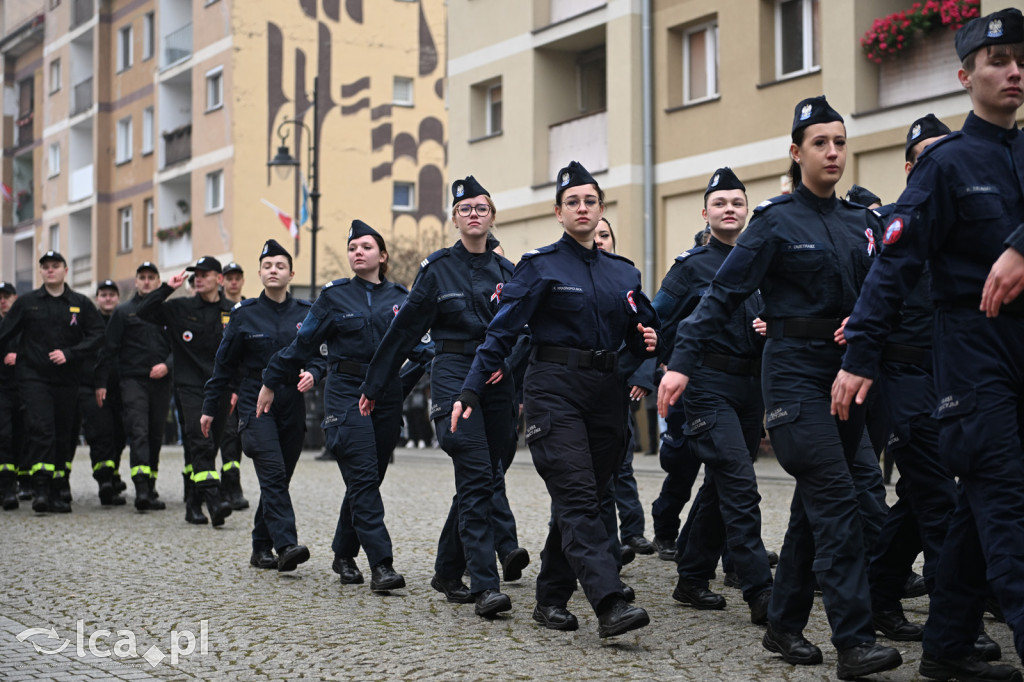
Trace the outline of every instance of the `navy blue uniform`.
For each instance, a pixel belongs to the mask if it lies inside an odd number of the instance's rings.
[[[319,352],[320,345],[326,342],[329,373],[324,393],[324,427],[327,446],[337,461],[346,486],[332,547],[335,555],[354,559],[362,546],[371,567],[393,558],[392,542],[384,522],[385,512],[379,489],[400,432],[402,395],[397,372],[388,377],[372,416],[362,417],[358,404],[368,362],[406,299],[407,289],[386,279],[376,285],[357,277],[334,280],[323,287],[291,345],[279,352],[268,365],[263,382],[275,390],[291,381],[300,367]]]
[[[93,476],[101,484],[112,479],[119,469],[121,454],[126,443],[126,437],[122,414],[122,397],[118,386],[109,389],[102,406],[96,403],[96,390],[98,383],[100,345],[97,351],[82,369],[79,390],[79,415],[81,426],[81,431],[89,445]],[[99,313],[105,329],[109,324],[111,316]]]
[[[15,367],[5,364],[3,360],[7,353],[16,352],[16,341],[8,344],[7,351],[0,355],[0,494],[9,489],[8,486],[15,486],[18,479],[27,483],[28,471],[23,462],[24,456],[22,444],[22,434],[23,410],[15,378]]]
[[[839,651],[863,643],[875,642],[864,554],[876,537],[886,512],[881,472],[863,428],[863,410],[857,410],[847,423],[830,415],[831,387],[844,352],[831,336],[852,309],[875,252],[878,217],[868,209],[831,197],[822,199],[801,185],[792,193],[761,203],[694,313],[676,330],[686,353],[673,352],[675,369],[691,376],[698,368],[699,346],[724,329],[737,308],[760,287],[769,334],[763,354],[762,390],[767,411],[766,422],[779,463],[796,479],[789,525],[780,555],[768,621],[777,632],[802,633],[813,602],[812,571],[816,574],[832,628],[832,642]]]
[[[752,321],[759,313],[763,302],[756,292],[735,309],[723,331],[700,345],[698,358],[686,357],[694,349],[678,336],[667,367],[695,367],[689,388],[682,397],[687,418],[684,434],[693,457],[706,465],[705,481],[691,512],[690,536],[680,543],[677,558],[679,578],[704,587],[727,543],[748,603],[772,584],[772,577],[761,535],[760,501],[753,464],[761,439],[764,410],[761,394],[760,373],[763,339],[752,327]],[[718,270],[733,248],[711,235],[708,244],[683,253],[672,268],[678,271],[663,295],[674,302],[673,311],[684,317],[696,308]]]
[[[525,324],[530,326],[533,350],[523,385],[526,435],[535,464],[551,495],[555,522],[550,526],[537,583],[538,605],[564,607],[579,582],[594,610],[607,597],[623,595],[617,567],[608,547],[609,535],[599,512],[601,498],[608,494],[608,480],[621,462],[627,446],[627,393],[617,370],[617,351],[624,343],[635,356],[650,357],[636,324],[659,328],[657,316],[641,289],[640,274],[628,259],[593,248],[587,250],[566,233],[557,243],[526,253],[501,293],[501,308],[489,326],[485,342],[479,348],[463,388],[486,397],[485,382],[492,372],[502,367]],[[460,420],[457,435],[465,428]]]
[[[220,405],[231,389],[234,377],[241,372],[237,406],[238,428],[244,453],[251,458],[260,483],[261,495],[255,512],[252,545],[255,552],[273,549],[278,552],[297,543],[295,518],[288,487],[302,448],[305,431],[305,404],[302,394],[297,390],[298,372],[284,378],[279,386],[275,384],[275,397],[269,413],[256,418],[257,397],[263,384],[263,369],[277,351],[291,343],[310,309],[309,302],[289,296],[279,304],[262,293],[259,297],[245,300],[235,305],[217,353],[213,374],[205,386],[203,415],[216,416]],[[325,362],[317,357],[311,357],[303,367],[318,382],[326,372]]]
[[[423,262],[408,298],[373,358],[362,392],[370,399],[380,400],[387,382],[396,374],[401,361],[428,330],[436,345],[431,370],[431,416],[441,448],[453,459],[456,493],[439,540],[434,572],[444,580],[460,579],[468,567],[473,594],[500,587],[494,552],[507,552],[518,546],[513,520],[504,491],[504,472],[515,454],[517,405],[514,382],[506,366],[504,379],[481,390],[483,408],[452,434],[449,427],[451,411],[477,348],[498,306],[497,293],[512,274],[513,264],[489,248],[484,253],[470,253],[460,241],[430,255]],[[496,523],[500,516],[513,524],[503,532],[513,547],[499,547]]]
[[[878,377],[881,351],[900,304],[916,282],[927,258],[932,272],[931,297],[937,309],[933,339],[937,404],[933,415],[940,421],[939,452],[950,471],[960,479],[959,496],[940,560],[924,640],[924,651],[931,657],[958,658],[971,655],[983,607],[987,578],[1013,631],[1017,653],[1024,656],[1024,495],[1024,455],[1021,444],[1024,357],[1019,351],[1024,334],[1024,296],[1002,307],[999,317],[988,318],[978,309],[984,283],[993,263],[1008,246],[1024,254],[1024,141],[1016,127],[1008,130],[983,120],[971,112],[961,129],[930,145],[918,159],[887,226],[883,256],[870,275],[845,332],[849,344],[842,368],[861,376]]]

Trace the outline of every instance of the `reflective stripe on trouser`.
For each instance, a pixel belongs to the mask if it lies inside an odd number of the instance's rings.
[[[93,471],[96,472],[104,468],[115,469],[115,462],[112,460],[106,460],[97,462],[93,466]]]
[[[133,466],[131,469],[131,476],[134,480],[134,478],[139,475],[143,475],[151,478],[155,478],[153,473],[149,466],[140,465],[138,466]]]

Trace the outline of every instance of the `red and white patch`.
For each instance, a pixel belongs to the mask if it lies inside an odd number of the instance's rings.
[[[490,298],[490,302],[500,302],[501,292],[503,287],[503,283],[496,283],[495,291]]]
[[[886,229],[883,242],[886,246],[892,244],[898,241],[901,236],[904,225],[901,218],[894,218],[889,224]]]
[[[865,229],[865,234],[868,240],[867,252],[870,257],[876,254],[876,244],[874,232],[869,228]]]
[[[634,292],[632,290],[627,293],[626,298],[633,312],[636,313],[638,309],[635,303],[633,295]]]
[[[302,326],[302,322],[298,322],[296,325],[297,330],[301,330]]]
[[[190,342],[193,338],[193,333],[187,330],[182,333],[182,337],[183,341],[187,343]]]
[[[400,309],[400,306],[396,304],[397,305],[393,305],[393,313],[396,317]]]

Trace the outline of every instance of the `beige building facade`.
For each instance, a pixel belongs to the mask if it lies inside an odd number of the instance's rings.
[[[0,244],[0,277],[27,289],[38,284],[37,259],[48,249],[60,250],[68,259],[71,285],[86,292],[106,277],[128,286],[140,261],[156,261],[166,279],[203,254],[240,262],[249,274],[245,294],[258,293],[257,260],[261,244],[272,236],[293,251],[299,293],[309,292],[311,219],[305,221],[295,242],[263,199],[299,219],[303,182],[311,189],[310,130],[319,127],[319,221],[316,282],[348,274],[345,247],[349,222],[357,217],[376,227],[394,249],[422,253],[444,240],[447,125],[444,96],[445,5],[439,0],[0,0],[0,53],[4,59],[3,182],[12,189],[12,200],[3,202]],[[282,143],[279,128],[301,171],[283,180],[266,166]],[[318,112],[312,110],[314,77],[318,77]]]
[[[645,286],[655,288],[677,254],[692,245],[694,234],[702,228],[703,192],[713,171],[729,165],[746,184],[751,205],[784,192],[793,108],[803,98],[824,94],[846,120],[850,151],[846,171],[837,189],[843,194],[856,182],[891,203],[904,187],[904,139],[912,121],[932,111],[955,131],[970,109],[970,100],[958,83],[952,30],[942,27],[913,39],[913,45],[880,65],[867,58],[859,43],[875,19],[912,7],[912,0],[568,0],[450,0],[449,7],[451,171],[454,175],[474,174],[491,193],[498,208],[498,235],[513,260],[526,250],[554,241],[562,233],[553,215],[554,173],[574,158],[589,168],[607,194],[607,212],[617,233],[618,249],[645,272]],[[982,14],[1021,3],[981,1]],[[645,106],[645,73],[650,79],[650,97]]]

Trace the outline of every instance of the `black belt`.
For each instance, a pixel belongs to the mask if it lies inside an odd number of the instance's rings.
[[[931,369],[932,362],[930,349],[900,344],[891,343],[887,343],[883,349],[882,358],[884,362],[890,362],[911,364],[926,369]]]
[[[735,375],[752,376],[759,376],[761,372],[761,357],[749,358],[744,358],[722,354],[704,353],[702,357],[701,366]]]
[[[831,318],[811,318],[793,317],[787,318],[772,319],[767,321],[767,336],[771,338],[804,338],[828,340],[834,340],[835,331],[841,326],[843,320]]]
[[[264,368],[260,367],[262,368],[250,369],[246,373],[247,378],[252,379],[258,380],[262,382]]]
[[[575,368],[594,369],[605,372],[616,371],[618,354],[614,351],[604,350],[582,350],[573,348],[553,346],[537,346],[532,353],[535,360],[565,365]]]
[[[465,355],[474,355],[477,349],[482,342],[477,340],[462,341],[446,339],[435,340],[435,354],[446,353],[451,353]]]
[[[331,367],[337,373],[351,375],[360,377],[365,379],[369,365],[347,360],[341,360]]]

